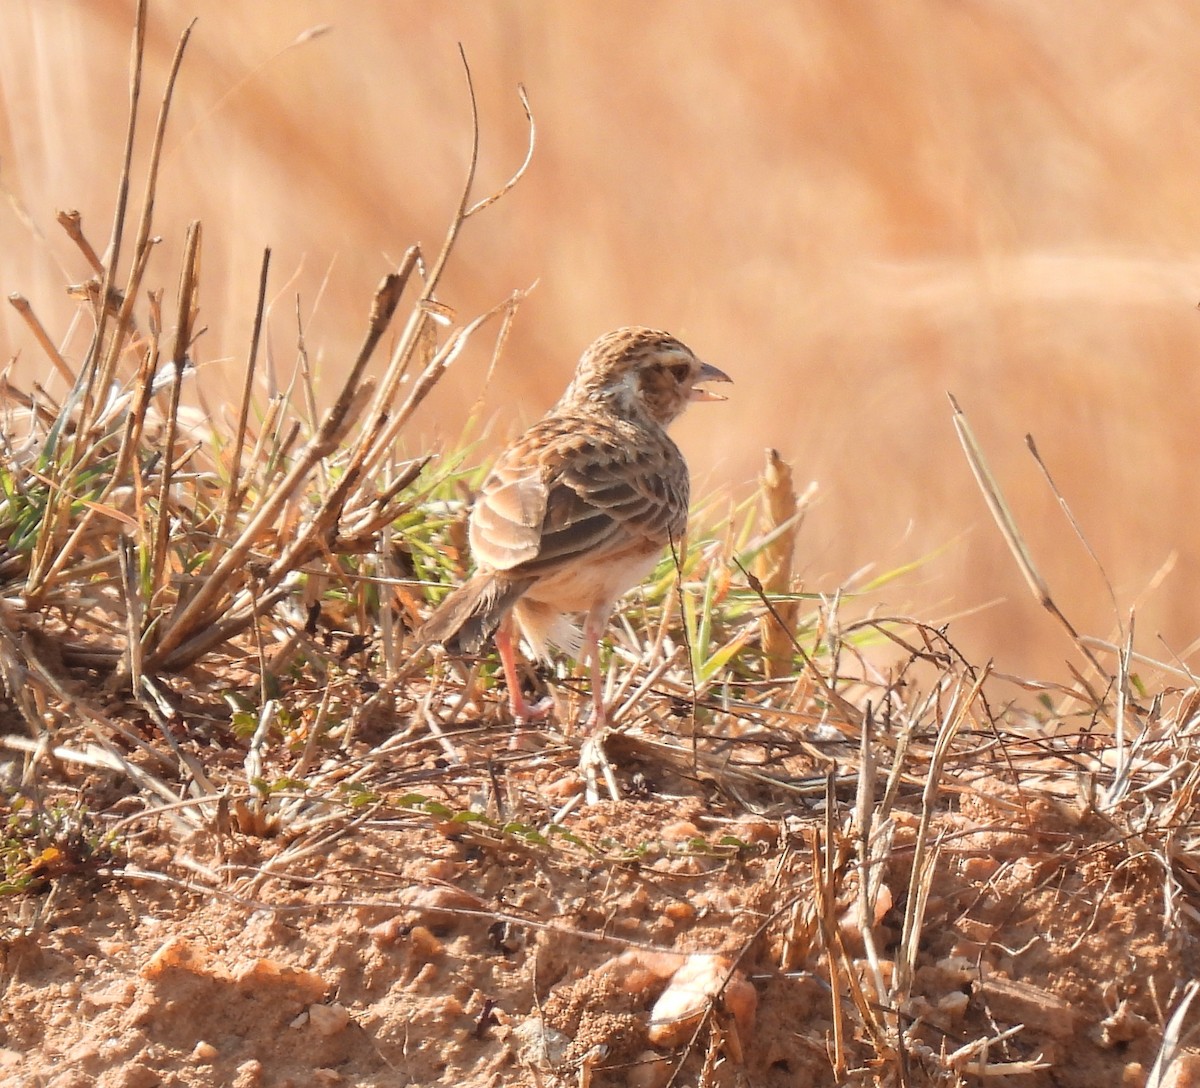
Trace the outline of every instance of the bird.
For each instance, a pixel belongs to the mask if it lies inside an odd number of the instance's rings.
[[[535,720],[546,712],[526,700],[518,677],[515,634],[518,630],[536,657],[549,661],[557,648],[589,666],[592,691],[589,731],[607,724],[599,665],[599,644],[618,598],[645,579],[667,547],[679,548],[686,529],[689,500],[689,473],[683,454],[666,429],[693,401],[726,400],[703,384],[732,381],[721,369],[700,360],[684,343],[666,332],[639,326],[620,328],[600,336],[584,351],[566,391],[547,414],[502,450],[479,490],[469,516],[468,542],[477,572],[447,596],[417,632],[422,644],[437,643],[458,656],[479,654],[493,638],[506,680],[511,714],[519,723]]]

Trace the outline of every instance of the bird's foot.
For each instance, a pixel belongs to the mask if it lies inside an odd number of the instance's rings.
[[[509,748],[513,750],[533,751],[540,748],[544,742],[540,739],[541,729],[537,728],[548,716],[554,705],[552,699],[548,696],[531,705],[522,698],[520,705],[510,706],[514,728],[509,739]]]
[[[544,721],[549,715],[554,706],[553,699],[549,696],[544,697],[536,703],[531,704],[521,695],[511,701],[510,708],[514,720],[519,724]]]

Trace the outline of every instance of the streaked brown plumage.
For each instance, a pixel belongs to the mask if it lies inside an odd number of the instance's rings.
[[[591,663],[594,724],[604,720],[596,646],[618,598],[647,575],[666,546],[681,541],[687,522],[689,483],[686,460],[664,429],[695,399],[724,399],[698,387],[701,382],[730,380],[722,371],[700,361],[684,344],[663,332],[633,326],[600,336],[583,354],[571,384],[551,411],[502,452],[479,492],[470,517],[469,541],[479,571],[444,601],[418,633],[422,641],[439,642],[455,653],[477,653],[493,635],[505,670],[513,715],[524,720],[534,715],[522,695],[516,671],[512,629],[514,622],[536,654],[546,658],[555,646]],[[583,613],[583,631],[568,617]]]

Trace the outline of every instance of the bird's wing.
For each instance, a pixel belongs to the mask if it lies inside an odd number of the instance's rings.
[[[663,432],[654,433],[589,417],[551,417],[536,425],[502,455],[477,497],[470,525],[471,548],[477,562],[496,570],[537,576],[589,556],[601,560],[606,554],[640,543],[661,547],[682,536],[687,521],[688,475],[683,456]]]
[[[537,556],[540,547],[541,527],[545,517],[549,493],[540,467],[536,464],[521,464],[502,457],[486,479],[472,510],[470,524],[471,551],[478,565],[498,570],[507,570]]]

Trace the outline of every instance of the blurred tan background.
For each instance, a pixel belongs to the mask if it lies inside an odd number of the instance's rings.
[[[454,441],[480,395],[496,441],[541,413],[558,394],[582,346],[607,327],[639,322],[668,328],[736,379],[729,404],[696,408],[677,429],[700,493],[744,494],[770,444],[820,489],[803,528],[798,566],[809,589],[831,591],[864,563],[882,572],[936,552],[922,568],[874,594],[882,612],[913,611],[932,621],[991,604],[950,629],[968,655],[1012,672],[1062,677],[1071,645],[1028,595],[974,484],[951,427],[947,390],[965,407],[1055,595],[1081,631],[1106,636],[1117,618],[1102,582],[1022,443],[1031,432],[1115,587],[1121,613],[1136,605],[1139,648],[1162,657],[1200,635],[1196,402],[1200,388],[1200,8],[1174,0],[1048,5],[1041,0],[664,2],[433,4],[408,0],[246,0],[222,4],[153,0],[143,152],[175,42],[189,18],[199,14],[171,117],[156,227],[165,239],[146,279],[172,295],[187,220],[204,221],[201,376],[209,397],[232,397],[242,369],[263,246],[274,247],[270,355],[284,380],[295,365],[297,295],[309,349],[331,386],[359,341],[372,288],[414,240],[435,252],[456,202],[469,146],[469,114],[457,42],[470,58],[482,117],[480,193],[499,185],[524,157],[526,129],[516,84],[526,84],[539,132],[533,165],[518,189],[468,225],[440,295],[465,318],[535,280],[498,374],[480,394],[490,351],[484,338],[463,356],[410,432],[413,443]],[[62,289],[88,271],[53,219],[57,208],[78,208],[97,247],[107,240],[123,141],[132,4],[125,0],[9,0],[0,44],[0,292],[22,291],[57,337],[76,310]],[[0,308],[0,358],[49,370],[15,310]],[[82,327],[66,346],[75,359],[86,345]]]

